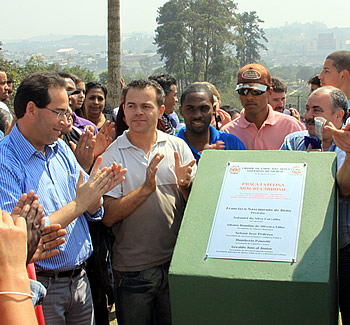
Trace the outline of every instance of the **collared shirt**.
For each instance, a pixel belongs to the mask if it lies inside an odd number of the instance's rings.
[[[74,112],[73,111],[72,117],[73,121],[73,125],[83,132],[85,131],[87,125],[92,126],[93,126],[94,130],[94,134],[97,134],[98,132],[96,125],[90,121],[84,118],[80,117]]]
[[[339,213],[338,217],[339,221],[338,232],[339,236],[339,248],[342,248],[346,246],[350,243],[350,200],[339,195],[339,203],[338,205],[339,209]],[[307,149],[304,143],[304,136],[309,135],[308,131],[304,131],[300,132],[295,132],[291,134],[286,137],[282,146],[281,145],[281,150],[287,150],[306,151]],[[336,152],[337,156],[337,168],[339,169],[343,163],[345,159],[346,153],[335,145],[333,142],[328,151]]]
[[[216,130],[211,124],[210,127],[210,145],[215,143],[220,140],[224,142],[225,144],[225,149],[223,150],[245,150],[245,148],[243,144],[236,136]],[[201,156],[201,152],[194,148],[190,145],[189,144],[186,139],[185,134],[186,127],[183,127],[176,136],[182,138],[187,144],[191,150],[196,160],[197,164]]]
[[[102,167],[107,166],[114,162],[120,164],[128,169],[125,180],[105,195],[118,199],[124,197],[144,184],[149,164],[157,153],[164,154],[164,158],[160,161],[156,175],[157,179],[157,186],[155,191],[125,219],[113,225],[112,229],[115,236],[113,247],[113,269],[120,271],[141,271],[170,261],[180,225],[185,205],[184,199],[178,187],[175,171],[175,164],[174,151],[178,152],[182,165],[188,164],[194,158],[189,148],[183,140],[158,130],[156,143],[152,147],[148,156],[144,151],[131,143],[126,135],[128,131],[126,131],[112,143],[103,155]],[[191,177],[193,178],[196,172],[196,165],[193,165]]]
[[[221,128],[221,131],[233,134],[241,140],[247,150],[279,150],[286,135],[297,131],[301,131],[305,129],[302,123],[297,120],[296,118],[274,111],[270,105],[268,105],[268,114],[267,118],[259,129],[257,128],[255,124],[250,122],[245,119],[245,109],[242,109],[241,114],[238,118],[227,124]]]
[[[65,143],[60,139],[52,144],[45,147],[45,155],[34,148],[31,144],[20,132],[16,124],[11,133],[0,142],[0,200],[1,208],[11,212],[22,194],[32,190],[39,196],[39,203],[43,204],[46,224],[50,224],[48,216],[72,201],[76,196],[76,186],[79,178],[81,167],[78,163],[73,153]],[[77,218],[66,227],[67,233],[65,237],[66,242],[58,247],[60,253],[54,257],[36,263],[36,268],[40,270],[55,270],[59,271],[70,270],[84,262],[91,254],[93,250],[86,217],[90,220],[101,220],[103,215],[102,206],[93,217],[86,212]],[[89,176],[85,174],[85,181]]]

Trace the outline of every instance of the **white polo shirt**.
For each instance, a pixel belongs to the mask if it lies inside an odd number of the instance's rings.
[[[125,131],[123,135],[117,138],[106,151],[103,155],[103,166],[110,166],[114,161],[129,169],[125,176],[126,180],[105,195],[120,199],[144,184],[147,168],[152,159],[157,153],[164,154],[164,159],[158,164],[157,179],[157,189],[128,217],[113,226],[113,231],[116,237],[113,248],[113,269],[120,271],[141,271],[168,262],[171,258],[183,214],[185,202],[181,193],[178,188],[175,172],[175,165],[174,152],[178,151],[182,165],[189,163],[194,158],[187,144],[181,139],[157,130],[157,140],[148,157],[143,150],[133,145],[128,139]],[[196,171],[196,166],[192,167],[192,179]]]

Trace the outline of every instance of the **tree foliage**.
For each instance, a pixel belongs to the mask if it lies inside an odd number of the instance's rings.
[[[238,43],[237,50],[237,58],[240,62],[240,65],[243,66],[250,63],[257,62],[260,60],[260,50],[267,50],[266,46],[261,41],[269,42],[268,41],[263,30],[259,25],[265,21],[260,19],[257,15],[255,11],[250,12],[245,12],[238,14],[241,25],[241,36],[244,42]]]
[[[71,67],[66,67],[62,69],[60,65],[56,64],[49,64],[44,61],[40,56],[33,56],[28,59],[24,65],[20,65],[16,62],[3,59],[0,54],[0,64],[5,70],[7,75],[9,76],[14,80],[15,88],[19,85],[24,78],[30,74],[39,71],[62,71],[67,72],[73,74],[77,76],[86,82],[93,81],[97,80],[93,72],[82,67],[78,65]],[[14,96],[11,96],[10,107],[14,103],[12,103]]]
[[[231,0],[169,0],[158,10],[157,25],[155,43],[158,48],[157,50],[165,64],[165,70],[174,76],[178,81],[180,93],[189,84],[198,81],[208,81],[214,84],[227,99],[226,104],[236,105],[238,99],[232,95],[239,67],[251,60],[257,62],[260,58],[260,49],[266,49],[261,40],[267,41],[264,31],[259,25],[262,21],[254,12],[238,14],[236,4]]]
[[[193,82],[206,80],[215,84],[228,84],[232,81],[233,71],[237,69],[238,63],[233,54],[233,46],[237,39],[237,30],[239,27],[239,21],[236,12],[237,8],[235,3],[230,0],[170,0],[158,9],[157,25],[155,41],[158,47],[158,52],[165,61],[165,67],[168,72],[174,75],[182,86],[184,87]]]

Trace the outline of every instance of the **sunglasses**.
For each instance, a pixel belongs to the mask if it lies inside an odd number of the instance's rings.
[[[238,94],[243,96],[247,96],[249,92],[254,96],[258,96],[263,94],[266,92],[264,91],[259,90],[255,89],[247,88],[242,88],[237,90]]]

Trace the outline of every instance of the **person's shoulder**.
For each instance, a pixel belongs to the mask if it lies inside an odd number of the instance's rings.
[[[281,150],[300,150],[300,144],[304,141],[304,137],[309,135],[308,131],[306,130],[302,130],[304,131],[299,131],[293,132],[285,136],[285,138],[281,147]]]
[[[0,140],[0,169],[7,168],[14,170],[22,167],[23,163],[20,156],[17,151],[17,147],[13,145],[13,144],[9,136],[7,136]]]
[[[241,129],[241,128],[244,129],[250,123],[246,121],[243,115],[241,115],[237,117],[237,118],[226,124],[219,130],[226,133],[231,133],[231,131]]]
[[[219,140],[221,140],[225,142],[226,144],[226,150],[245,149],[245,147],[241,140],[236,136],[232,134],[224,132],[223,133],[220,129],[219,134]],[[227,147],[228,146],[230,147]]]
[[[117,138],[110,144],[102,155],[103,159],[116,159],[120,154],[120,149],[122,148],[127,149],[130,145],[129,141],[128,141],[126,136],[124,132],[122,135]]]
[[[185,141],[181,136],[177,135],[171,135],[161,131],[157,131],[159,132],[158,135],[160,135],[162,139],[167,142],[168,145],[172,145],[179,146],[187,145]]]
[[[288,123],[291,123],[297,125],[301,124],[301,125],[303,124],[294,117],[293,116],[278,112],[274,111],[275,119],[282,121],[288,121]]]

